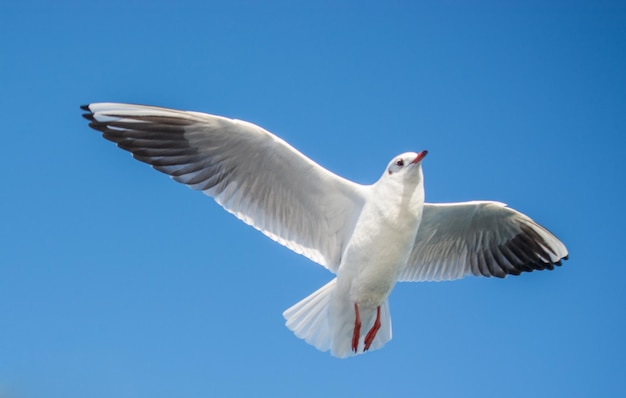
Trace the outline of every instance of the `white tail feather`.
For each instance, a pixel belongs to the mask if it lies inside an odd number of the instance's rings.
[[[333,319],[334,325],[330,325],[331,316],[329,308],[336,285],[336,278],[282,313],[286,321],[286,325],[298,337],[322,351],[331,350],[331,355],[342,358],[363,353],[364,337],[373,323],[373,318],[363,322],[363,326],[367,327],[362,334],[357,354],[351,350],[352,333],[354,326],[354,315],[351,304],[348,311],[339,311]],[[392,337],[391,319],[388,302],[387,299],[381,306],[381,327],[368,351],[372,351],[383,347]]]
[[[325,285],[307,297],[283,312],[283,316],[286,320],[286,326],[293,331],[296,336],[304,340],[321,351],[326,351],[330,349],[331,337],[330,329],[328,321],[328,305],[336,284],[336,278]]]

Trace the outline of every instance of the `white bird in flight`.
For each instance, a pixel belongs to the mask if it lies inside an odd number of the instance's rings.
[[[427,151],[404,153],[392,159],[377,182],[371,185],[361,185],[337,176],[309,159],[280,138],[256,125],[243,121],[202,113],[119,103],[95,103],[81,107],[91,126],[139,160],[183,183],[212,197],[228,211],[277,242],[321,265],[337,275],[334,279],[284,312],[287,327],[308,343],[337,357],[345,357],[381,348],[392,338],[392,331],[388,297],[397,281],[435,281],[459,279],[468,275],[504,277],[534,270],[555,269],[568,255],[567,249],[554,235],[525,215],[498,202],[486,201],[440,204],[425,203],[422,164]]]

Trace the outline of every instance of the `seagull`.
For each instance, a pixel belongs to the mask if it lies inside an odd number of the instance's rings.
[[[393,157],[374,184],[362,185],[343,178],[323,168],[277,136],[252,123],[203,113],[120,103],[93,103],[82,107],[90,126],[122,149],[131,152],[134,158],[211,197],[226,210],[275,241],[323,266],[336,275],[331,281],[284,312],[287,327],[298,337],[322,351],[329,351],[335,357],[343,358],[382,348],[393,336],[388,298],[397,281],[438,281],[459,279],[471,275],[501,278],[535,270],[552,270],[568,258],[568,250],[557,237],[527,216],[499,202],[475,201],[456,203],[425,203],[422,163],[428,152],[409,152]]]

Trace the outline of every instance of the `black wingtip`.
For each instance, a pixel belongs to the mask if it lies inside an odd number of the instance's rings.
[[[564,261],[568,260],[569,256],[567,255],[563,257],[559,260],[554,263],[557,266],[561,266],[563,262]]]
[[[82,117],[90,121],[93,121],[94,119],[93,112],[90,110],[89,105],[82,105],[81,104],[80,109],[90,113],[86,113],[82,114]]]

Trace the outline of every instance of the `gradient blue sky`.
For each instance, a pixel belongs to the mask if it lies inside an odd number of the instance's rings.
[[[418,2],[254,2],[161,1],[48,2],[8,0],[0,5],[0,100],[4,172],[0,203],[0,396],[25,398],[226,397],[255,396],[290,397],[351,396],[490,397],[592,397],[626,395],[626,265],[623,258],[626,121],[626,3],[620,1]],[[78,106],[99,101],[123,101],[202,111],[252,121],[272,131],[330,170],[361,183],[374,183],[391,157],[405,151],[430,150],[424,164],[427,202],[496,199],[528,214],[554,232],[568,247],[571,259],[560,269],[504,279],[468,278],[457,282],[398,284],[391,297],[394,338],[384,349],[347,360],[338,360],[305,344],[284,327],[281,312],[332,278],[325,269],[287,250],[231,216],[212,201],[136,161],[88,128]]]

